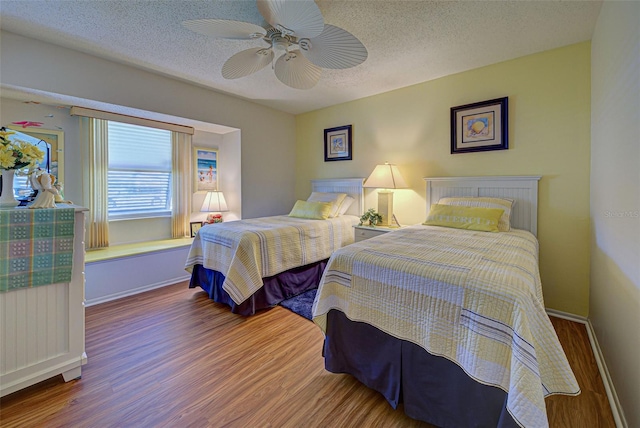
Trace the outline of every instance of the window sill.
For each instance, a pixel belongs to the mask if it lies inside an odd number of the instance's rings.
[[[176,239],[170,239],[144,242],[111,246],[106,248],[87,250],[85,254],[85,264],[127,257],[147,254],[155,252],[164,251],[182,247],[189,247],[193,241],[193,238],[178,238]]]

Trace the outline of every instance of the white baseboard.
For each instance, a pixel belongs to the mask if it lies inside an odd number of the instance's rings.
[[[614,419],[617,428],[629,428],[625,418],[609,372],[607,367],[593,327],[589,319],[584,317],[579,316],[551,309],[545,309],[548,315],[584,324],[586,328],[592,350],[600,373],[603,380],[604,387],[610,404]]]
[[[93,299],[89,299],[85,301],[85,306],[87,307],[99,304],[142,293],[148,291],[185,281],[189,280],[191,276],[187,275],[186,276],[172,279],[156,283],[150,284],[140,287],[108,295]]]

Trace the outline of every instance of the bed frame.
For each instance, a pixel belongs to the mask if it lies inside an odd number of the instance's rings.
[[[347,211],[346,214],[352,215],[360,217],[362,215],[364,204],[364,195],[363,188],[364,178],[337,178],[333,179],[317,179],[311,180],[312,187],[312,191],[336,193],[345,193],[354,198],[354,202]]]
[[[529,230],[533,235],[537,236],[538,185],[541,176],[489,176],[485,177],[425,177],[427,192],[426,199],[427,214],[432,204],[436,204],[440,198],[449,197],[495,197],[515,200],[511,216],[511,226],[517,229]]]

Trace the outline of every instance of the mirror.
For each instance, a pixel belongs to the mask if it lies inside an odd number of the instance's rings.
[[[27,142],[36,146],[40,149],[45,152],[45,159],[39,166],[56,177],[56,182],[64,184],[64,131],[40,129],[28,129],[10,125],[5,127],[16,133],[9,135],[9,140],[19,140]],[[33,190],[28,182],[28,177],[24,176],[19,176],[16,174],[14,178],[14,191],[15,197],[19,200],[27,198],[32,194]]]

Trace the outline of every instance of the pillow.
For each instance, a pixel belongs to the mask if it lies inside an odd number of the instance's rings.
[[[344,215],[355,200],[356,199],[352,197],[347,195],[340,206],[336,217],[338,217]]]
[[[495,208],[472,207],[462,206],[434,204],[431,209],[426,220],[423,224],[426,225],[441,226],[462,229],[491,232],[499,232],[498,225],[500,219],[503,214],[503,210]]]
[[[341,204],[347,195],[346,193],[338,193],[316,192],[312,192],[312,193],[307,200],[309,202],[330,202],[332,205],[332,209],[329,217],[336,217]]]
[[[314,202],[304,201],[298,200],[295,204],[289,216],[298,218],[317,219],[321,220],[329,218],[329,215],[332,209],[332,204],[328,202]]]
[[[487,208],[495,208],[504,210],[504,212],[500,219],[498,226],[499,231],[503,232],[507,232],[511,230],[510,221],[510,217],[515,201],[510,199],[487,197],[449,197],[447,198],[441,198],[438,202],[438,204],[445,205],[450,205]]]

